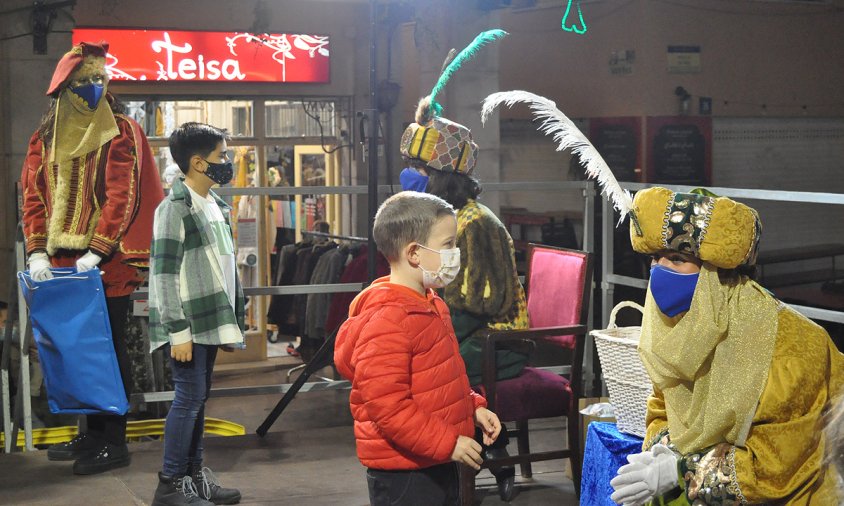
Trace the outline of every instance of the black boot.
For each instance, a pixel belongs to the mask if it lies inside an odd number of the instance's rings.
[[[74,474],[83,475],[98,474],[110,470],[127,466],[131,463],[131,458],[126,444],[117,445],[105,442],[101,442],[96,452],[75,461],[73,467]]]
[[[171,477],[158,472],[159,483],[156,489],[153,501],[151,506],[181,506],[185,505],[200,506],[212,506],[212,503],[201,498],[198,494],[194,483],[190,476],[177,476]]]
[[[47,452],[48,460],[55,461],[67,461],[76,460],[96,453],[102,445],[102,442],[88,434],[79,434],[71,440],[66,442],[53,445],[48,448]]]
[[[495,476],[498,490],[501,500],[508,502],[514,498],[515,494],[515,468],[512,466],[503,466],[496,468],[491,468],[491,472]],[[496,459],[502,459],[510,456],[505,448],[488,448],[484,453],[484,460],[494,461]]]
[[[225,488],[220,486],[215,475],[208,467],[197,466],[191,468],[191,475],[198,491],[200,497],[217,505],[227,505],[238,504],[241,499],[241,494],[239,490],[231,488]]]

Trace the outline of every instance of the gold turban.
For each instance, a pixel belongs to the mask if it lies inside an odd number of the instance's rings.
[[[631,226],[631,241],[634,251],[649,254],[664,250],[673,250],[691,254],[719,268],[732,269],[742,265],[751,265],[755,263],[761,231],[761,223],[757,212],[748,206],[725,197],[716,197],[691,193],[676,193],[661,186],[638,191],[634,199],[634,212],[642,233],[641,235]]]

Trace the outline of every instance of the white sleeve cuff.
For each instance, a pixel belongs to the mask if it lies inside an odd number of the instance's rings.
[[[170,342],[171,346],[174,346],[186,343],[192,341],[192,337],[190,327],[188,327],[183,330],[175,333],[170,333]]]

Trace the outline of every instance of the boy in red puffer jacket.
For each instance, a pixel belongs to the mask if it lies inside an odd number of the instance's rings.
[[[350,402],[359,459],[366,469],[371,506],[398,504],[408,506],[458,505],[459,489],[457,462],[479,469],[482,462],[480,444],[473,439],[475,425],[482,429],[485,443],[490,444],[498,437],[501,427],[498,417],[486,408],[486,400],[471,390],[446,305],[434,290],[443,287],[455,278],[460,268],[460,250],[456,248],[456,221],[454,208],[436,196],[415,192],[402,192],[386,200],[376,215],[373,232],[377,247],[390,262],[391,276],[378,279],[355,299],[350,308],[349,318],[338,331],[335,349],[335,364],[342,375],[352,381]]]

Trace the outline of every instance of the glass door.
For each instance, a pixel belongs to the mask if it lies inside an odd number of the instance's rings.
[[[339,166],[336,153],[327,153],[331,148],[323,149],[323,145],[295,145],[294,150],[294,184],[298,187],[303,187],[313,186],[317,187],[336,186],[340,183]],[[303,231],[315,231],[339,234],[341,222],[339,195],[296,195],[295,200],[297,215],[295,220],[296,240],[301,241]]]

